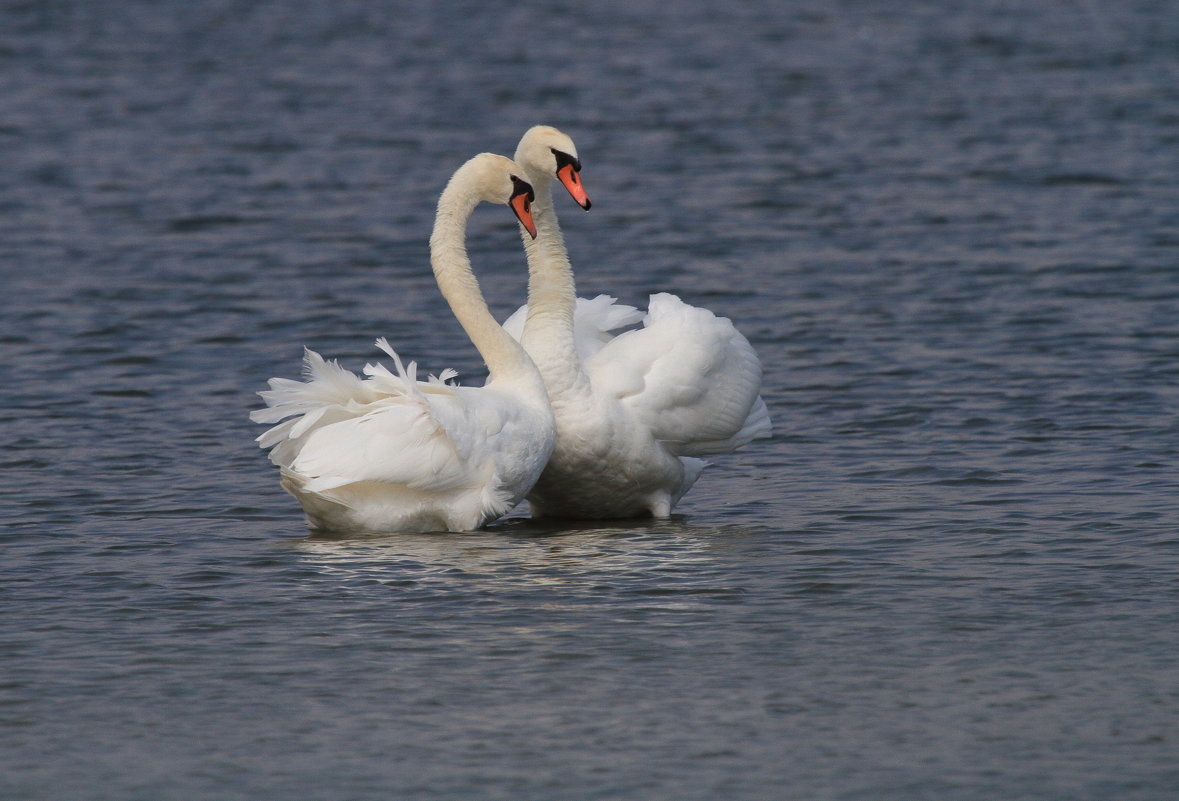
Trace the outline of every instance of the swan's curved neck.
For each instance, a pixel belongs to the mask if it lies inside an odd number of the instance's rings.
[[[543,384],[532,360],[519,344],[502,329],[489,310],[471,266],[465,244],[466,224],[479,201],[474,188],[460,171],[450,182],[440,197],[430,242],[431,265],[440,291],[469,338],[481,355],[489,371],[489,382],[497,379],[521,382],[544,393]]]
[[[535,191],[535,200],[532,207],[538,235],[534,241],[524,233],[523,240],[529,268],[528,311],[522,342],[544,376],[551,395],[575,388],[587,382],[576,350],[574,332],[574,317],[576,294],[574,278],[553,203],[551,175],[528,173]]]

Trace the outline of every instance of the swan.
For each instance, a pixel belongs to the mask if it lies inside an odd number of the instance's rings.
[[[589,300],[576,298],[574,279],[553,205],[551,183],[558,179],[583,209],[591,206],[580,178],[581,164],[572,140],[554,127],[536,126],[525,132],[514,155],[536,190],[533,210],[538,236],[523,238],[529,267],[529,302],[505,322],[505,328],[518,339],[535,362],[547,386],[556,424],[556,443],[548,464],[529,496],[534,516],[578,518],[666,517],[708,464],[699,456],[726,453],[772,433],[768,411],[760,395],[762,369],[753,348],[728,319],[689,305],[668,292],[651,295],[646,315],[605,295]],[[613,335],[615,329],[642,321],[642,328]],[[532,307],[533,299],[544,299],[544,307]]]
[[[466,224],[478,202],[508,203],[528,235],[536,235],[530,208],[534,195],[521,167],[505,157],[484,153],[470,159],[455,172],[439,198],[430,244],[431,265],[441,293],[489,369],[489,378],[483,387],[466,388],[446,382],[456,374],[452,369],[418,382],[416,363],[405,365],[383,337],[375,343],[395,364],[396,375],[381,364],[365,366],[363,379],[308,349],[305,353],[305,381],[271,378],[268,391],[258,392],[268,406],[249,415],[254,422],[276,424],[257,439],[281,470],[281,485],[300,502],[312,528],[349,533],[470,531],[503,515],[523,499],[541,473],[554,443],[554,423],[543,380],[522,346],[502,329],[488,309],[472,270],[465,246]],[[529,297],[541,312],[551,305],[544,297]]]

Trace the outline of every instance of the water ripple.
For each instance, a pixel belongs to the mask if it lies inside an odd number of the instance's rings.
[[[1179,279],[1176,16],[1159,5],[924,3],[840,11],[818,2],[675,6],[613,2],[542,5],[293,3],[7,4],[0,48],[0,266],[7,304],[0,318],[2,593],[12,611],[0,624],[0,796],[18,798],[579,798],[1172,798],[1177,620],[1168,599],[1179,569],[1176,419]],[[426,246],[436,195],[453,166],[479,149],[510,153],[523,127],[551,121],[576,136],[595,210],[561,217],[583,294],[609,292],[632,304],[667,289],[734,319],[760,351],[776,436],[712,466],[669,521],[554,526],[516,517],[478,533],[343,539],[308,536],[296,504],[280,490],[246,417],[267,377],[292,373],[305,343],[358,369],[379,334],[433,370],[452,365],[472,384],[486,372],[433,286]],[[490,305],[502,318],[524,298],[526,280],[515,233],[476,214],[469,244]]]

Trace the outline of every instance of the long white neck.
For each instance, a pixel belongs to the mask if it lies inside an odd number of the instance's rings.
[[[451,180],[440,197],[430,242],[431,265],[440,291],[469,338],[482,357],[489,371],[489,383],[498,380],[516,382],[532,394],[545,395],[543,383],[535,366],[526,352],[497,322],[490,312],[471,267],[465,244],[465,236],[468,219],[480,201],[471,175],[460,170]]]
[[[574,332],[574,315],[576,300],[575,282],[552,199],[552,177],[546,174],[529,172],[529,179],[535,189],[535,199],[532,207],[538,235],[535,241],[523,233],[523,240],[529,269],[528,302],[529,310],[522,339],[522,343],[544,377],[550,396],[555,398],[564,393],[588,388],[588,382],[576,350]]]

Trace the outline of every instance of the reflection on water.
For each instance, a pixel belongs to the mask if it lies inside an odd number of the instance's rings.
[[[657,581],[661,575],[665,582],[680,575],[706,576],[717,554],[755,531],[739,525],[695,526],[679,515],[666,520],[569,523],[553,523],[516,518],[479,532],[374,535],[343,537],[318,533],[286,544],[299,553],[302,563],[330,576],[349,581],[374,579],[388,583],[428,582],[435,586],[451,581],[469,590],[474,584],[510,582],[517,587],[564,585],[572,591],[624,580]]]

